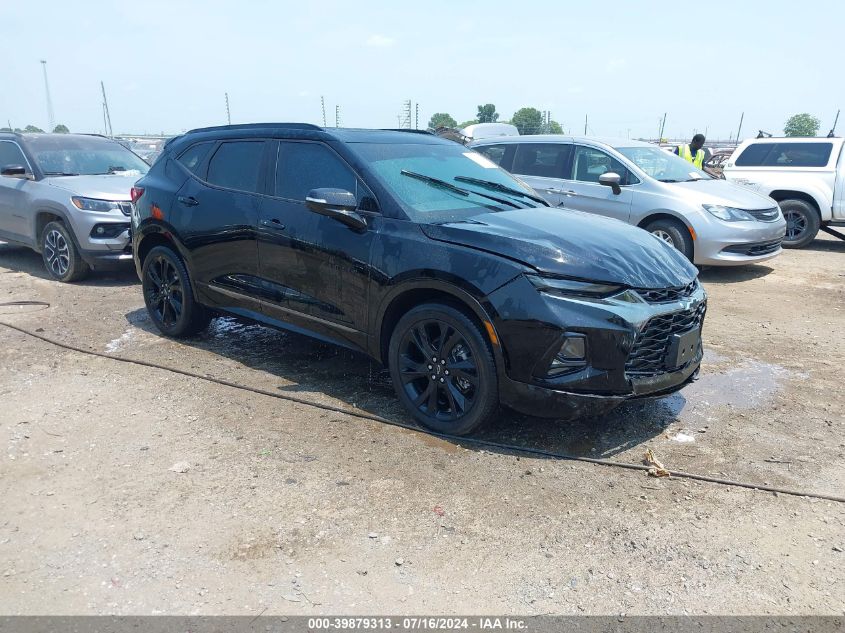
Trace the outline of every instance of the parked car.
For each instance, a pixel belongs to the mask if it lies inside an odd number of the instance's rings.
[[[714,152],[710,158],[706,160],[703,167],[703,171],[714,178],[720,179],[724,179],[723,172],[724,165],[733,153],[732,149],[728,150],[722,150]]]
[[[842,233],[829,229],[834,226],[845,226],[845,155],[842,138],[812,138],[791,137],[753,139],[742,142],[724,166],[724,174],[726,179],[777,200],[787,223],[784,247],[800,248],[810,244],[822,226],[840,237]]]
[[[117,142],[97,135],[0,133],[0,239],[29,247],[41,253],[47,270],[54,279],[66,282],[82,279],[91,269],[103,270],[131,262],[129,232],[131,207],[129,189],[136,180],[147,172],[148,166],[142,159]]]
[[[564,207],[610,217],[641,227],[669,243],[695,263],[701,265],[733,265],[759,262],[778,256],[785,229],[785,222],[774,200],[743,188],[711,177],[691,164],[650,143],[628,140],[607,140],[556,135],[498,138],[474,142],[469,145],[529,184],[553,206]]]
[[[519,136],[519,132],[515,125],[504,123],[497,123],[479,123],[470,125],[460,130],[461,134],[467,139],[476,140],[504,136]]]
[[[661,396],[678,390],[696,377],[701,359],[700,334],[706,302],[695,268],[678,252],[647,233],[618,222],[577,212],[552,209],[530,189],[481,155],[453,142],[422,132],[325,129],[305,124],[252,124],[193,130],[167,144],[160,159],[132,190],[134,257],[151,321],[167,336],[185,337],[204,329],[213,313],[234,314],[269,326],[292,329],[363,352],[388,367],[399,400],[419,423],[438,431],[465,435],[493,418],[500,403],[527,413],[562,418],[606,411],[629,399]]]

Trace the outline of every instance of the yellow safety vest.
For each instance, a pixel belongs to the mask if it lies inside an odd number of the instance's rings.
[[[702,169],[704,160],[704,153],[702,149],[699,149],[696,153],[695,158],[693,158],[689,144],[684,144],[679,146],[679,157],[680,157],[689,162],[694,164],[697,168]]]

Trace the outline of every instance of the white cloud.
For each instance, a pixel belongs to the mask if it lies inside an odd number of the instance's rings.
[[[614,58],[609,60],[606,64],[606,72],[613,72],[620,71],[626,68],[628,64],[627,60],[623,58]]]
[[[366,40],[365,45],[372,47],[384,48],[393,46],[397,41],[393,38],[389,37],[379,34],[373,34]]]

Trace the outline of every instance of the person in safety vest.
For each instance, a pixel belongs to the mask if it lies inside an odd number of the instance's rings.
[[[674,153],[685,160],[691,163],[699,169],[703,169],[705,154],[702,148],[705,142],[705,136],[702,134],[695,134],[690,144],[683,144],[676,147]]]

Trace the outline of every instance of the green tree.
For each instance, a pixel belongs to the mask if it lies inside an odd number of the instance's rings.
[[[53,133],[63,133],[65,134],[70,132],[69,128],[63,124],[57,124],[53,130]]]
[[[454,118],[447,113],[436,113],[431,116],[428,126],[431,129],[437,129],[443,127],[454,128],[458,125]]]
[[[563,134],[563,130],[561,125],[557,121],[551,120],[546,124],[544,124],[543,129],[543,134]]]
[[[784,134],[789,137],[811,137],[816,136],[820,125],[819,119],[807,113],[800,113],[789,118],[784,127]]]
[[[0,127],[0,132],[12,132],[12,128],[8,127],[2,127],[1,129]]]
[[[496,111],[495,104],[478,105],[477,123],[482,123],[497,122],[499,115]]]
[[[468,120],[461,123],[457,125],[458,129],[462,129],[468,127],[469,125],[473,125],[478,123],[480,122],[476,119],[471,119],[473,120]]]
[[[27,133],[42,133],[45,131],[33,125],[27,125],[24,129],[23,131]]]
[[[526,135],[539,134],[544,132],[544,125],[543,114],[535,108],[529,107],[524,107],[515,112],[512,118],[511,123],[518,128],[520,135]]]

